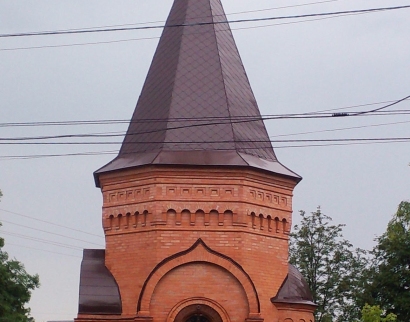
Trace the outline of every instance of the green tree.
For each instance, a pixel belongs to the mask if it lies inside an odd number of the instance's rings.
[[[363,282],[361,277],[367,263],[365,250],[354,249],[351,243],[343,238],[342,231],[344,224],[332,225],[332,219],[321,212],[319,207],[316,212],[306,215],[304,211],[299,212],[302,217],[301,225],[295,225],[290,241],[290,262],[297,267],[305,278],[312,292],[313,298],[318,307],[315,313],[316,322],[345,321],[354,321],[360,317],[360,310],[357,306],[355,300],[362,290]]]
[[[389,222],[385,233],[376,239],[377,243],[372,252],[374,256],[374,263],[369,273],[369,282],[366,288],[365,300],[372,304],[378,304],[380,308],[388,313],[394,313],[397,317],[398,321],[406,322],[410,321],[410,202],[403,201],[400,204],[396,213]]]
[[[383,317],[383,310],[378,306],[371,306],[367,304],[366,304],[361,311],[362,315],[360,322],[395,322],[397,321],[396,317],[397,318],[395,314],[391,313],[390,313],[385,317]]]
[[[23,264],[14,259],[9,259],[7,252],[3,251],[4,243],[4,239],[0,237],[0,321],[15,322],[24,322],[35,321],[29,316],[30,310],[24,306],[29,302],[31,295],[31,291],[38,287],[39,287],[39,279],[38,275],[30,275],[26,272]],[[0,198],[2,195],[0,190],[0,192]]]

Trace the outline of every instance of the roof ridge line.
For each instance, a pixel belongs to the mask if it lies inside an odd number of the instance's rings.
[[[176,81],[176,77],[174,77],[172,81],[172,88],[170,102],[170,106],[172,106],[172,103],[174,99],[174,90]],[[155,159],[158,157],[165,144],[167,141],[167,139],[169,131],[166,131],[165,134],[163,142],[161,144],[161,149],[157,155]],[[182,28],[182,34],[180,38],[179,45],[178,44],[179,50],[180,50],[182,46],[182,41],[185,29],[185,27],[180,27],[178,28]],[[170,119],[171,110],[169,107],[168,112],[167,123],[167,127],[166,127],[168,130],[168,125],[172,122]],[[181,55],[178,55],[178,59],[175,70],[178,71],[178,68],[180,64],[181,59]],[[182,20],[186,21],[187,17],[187,9],[184,14],[184,19]],[[167,20],[164,29],[168,27],[167,25],[168,23],[168,18]],[[161,35],[160,42],[162,37]]]
[[[230,105],[227,92],[225,79],[224,74],[223,66],[222,62],[221,57],[220,45],[218,40],[216,26],[217,25],[213,24],[214,35],[217,48],[218,52],[218,58],[220,66],[220,71],[225,94],[225,98],[226,102],[227,110],[229,117],[229,124],[232,132],[232,136],[235,149],[236,151],[237,149],[237,140],[233,126],[232,119],[232,117],[230,109]],[[215,21],[216,16],[222,16],[220,15],[214,15],[214,11],[212,5],[212,0],[210,0],[209,5],[210,3],[211,16],[212,22],[216,22]],[[223,10],[223,15],[224,16],[226,21],[226,15],[224,11]],[[229,31],[230,29],[229,23],[226,23]]]

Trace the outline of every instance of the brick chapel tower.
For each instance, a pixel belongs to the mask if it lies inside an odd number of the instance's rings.
[[[78,322],[138,321],[169,322],[312,322],[315,307],[305,281],[294,267],[288,264],[288,240],[292,217],[292,192],[300,177],[278,162],[272,147],[222,7],[220,0],[175,0],[119,154],[113,161],[95,172],[95,180],[103,195],[102,219],[106,242],[106,250],[85,250],[81,269]]]

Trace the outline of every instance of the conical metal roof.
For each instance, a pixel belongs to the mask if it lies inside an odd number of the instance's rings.
[[[300,181],[300,177],[279,163],[275,155],[230,29],[220,0],[175,0],[161,37],[144,85],[118,156],[108,164],[95,172],[97,184],[99,174],[148,164],[217,165],[250,166],[293,177]]]
[[[317,306],[313,301],[313,297],[308,284],[305,279],[295,266],[289,264],[288,269],[288,274],[278,292],[275,297],[271,298],[271,303],[282,303],[299,304],[303,304],[313,306]]]

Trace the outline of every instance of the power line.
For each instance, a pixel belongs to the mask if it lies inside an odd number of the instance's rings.
[[[51,48],[70,47],[79,46],[94,45],[105,44],[118,43],[134,41],[147,40],[159,39],[161,37],[145,37],[141,38],[133,38],[121,40],[101,41],[96,42],[76,43],[71,44],[53,45],[32,46],[26,47],[3,48],[0,48],[0,51],[8,51],[23,50],[40,49]]]
[[[192,118],[182,117],[160,118],[147,118],[140,120],[118,119],[94,120],[81,120],[59,121],[46,121],[24,122],[0,122],[0,127],[11,127],[60,126],[94,125],[100,125],[123,124],[136,123],[159,122],[189,121],[200,120],[226,120],[257,119],[265,120],[275,118],[289,118],[301,116],[318,115],[326,115],[330,116],[333,114],[326,114],[326,112],[340,111],[353,108],[370,106],[384,104],[388,104],[392,103],[396,104],[405,101],[409,101],[409,98],[402,98],[402,99],[359,104],[336,108],[322,110],[302,113],[274,114],[264,114],[252,116],[224,117],[210,117]],[[391,110],[386,113],[405,113],[410,111],[410,110]],[[360,112],[349,112],[353,114],[362,113]],[[377,109],[377,110],[386,108],[386,106]]]
[[[290,114],[279,116],[263,116],[220,117],[186,118],[181,118],[172,120],[162,119],[145,119],[133,121],[128,121],[128,123],[147,123],[151,122],[155,123],[190,122],[201,122],[197,123],[177,126],[167,126],[166,130],[173,130],[190,128],[208,126],[222,125],[243,123],[252,122],[263,120],[304,119],[327,118],[357,116],[368,116],[372,113],[376,112],[371,112],[337,113],[321,113],[317,112],[313,113],[294,114]],[[74,134],[23,137],[6,137],[0,138],[0,145],[17,145],[24,144],[28,145],[49,144],[63,144],[67,145],[74,144],[119,144],[122,142],[95,142],[97,141],[89,142],[22,142],[20,141],[43,140],[57,139],[80,138],[105,138],[124,137],[125,132],[106,132],[102,133]],[[118,120],[118,121],[113,120],[111,121],[74,121],[73,123],[65,122],[51,122],[25,123],[8,123],[3,126],[34,126],[57,125],[102,124],[112,124],[125,123],[125,121]],[[380,110],[398,103],[398,102],[379,108],[378,114],[371,114],[372,116],[377,115],[405,115],[410,114],[410,110],[401,110],[384,112]],[[146,134],[153,134],[165,130],[165,127],[160,129],[150,130],[139,132],[132,132],[126,134],[129,136],[136,136]],[[207,119],[211,119],[216,121],[206,123],[202,121]],[[144,142],[147,143],[156,143],[154,142]],[[405,100],[403,98],[400,102]]]
[[[376,112],[382,110],[400,103],[410,98],[410,94],[409,96],[403,98],[397,101],[381,107],[379,108],[374,109],[369,111],[360,112],[352,115],[350,116],[362,115]]]
[[[17,155],[5,156],[0,156],[0,160],[8,160],[29,159],[43,158],[50,157],[59,157],[80,156],[93,156],[110,155],[118,154],[118,150],[113,150],[115,151],[110,151],[88,152],[69,153],[59,154],[46,154],[26,155],[22,156]]]
[[[355,108],[360,107],[364,107],[383,104],[388,104],[396,102],[403,100],[401,99],[398,100],[381,101],[379,102],[368,103],[353,105],[344,107],[329,109],[322,110],[316,111],[316,113],[329,112],[336,111],[340,111],[342,110]],[[390,110],[390,112],[393,112],[395,110]],[[400,111],[402,110],[397,110]],[[315,112],[311,112],[314,113],[315,113]],[[1,122],[0,125],[1,127]]]
[[[255,10],[241,11],[242,12],[228,13],[226,14],[227,16],[248,13],[262,12],[276,10],[281,9],[285,9],[299,7],[314,5],[319,4],[323,4],[325,3],[336,2],[340,0],[328,0],[326,1],[320,1],[308,3],[301,4],[295,5],[280,6],[278,7],[268,8]]]
[[[341,146],[352,145],[367,144],[396,143],[408,143],[410,138],[389,138],[382,141],[377,140],[369,139],[364,142],[352,142],[352,140],[348,140],[351,142],[345,143],[332,143],[318,144],[288,145],[276,145],[261,147],[247,147],[246,149],[248,150],[264,148],[271,148],[275,149],[286,148],[313,147],[320,147]],[[25,160],[41,158],[58,157],[83,156],[117,155],[119,150],[108,151],[92,152],[93,153],[85,152],[71,153],[49,154],[20,155],[12,155],[0,156],[0,161],[17,160]],[[213,149],[216,151],[230,151],[234,149]],[[291,143],[297,143],[296,141]]]
[[[405,141],[409,141],[410,137],[380,137],[378,138],[349,138],[327,139],[304,139],[282,140],[243,140],[205,141],[195,142],[197,141],[179,141],[167,142],[170,144],[189,145],[193,145],[197,146],[203,144],[228,144],[232,143],[247,144],[245,143],[254,144],[260,144],[257,146],[242,147],[246,149],[251,149],[270,148],[269,144],[280,143],[290,143],[321,142],[358,141],[376,142],[377,141],[395,141],[400,140]],[[162,141],[148,141],[146,142],[23,142],[11,143],[9,144],[26,145],[107,145],[111,144],[118,145],[122,144],[124,145],[128,144],[133,145],[158,144],[163,143]],[[213,151],[232,151],[238,149],[238,147],[229,147],[224,148],[212,148]],[[113,154],[115,151],[107,151],[105,152],[85,152],[86,155]],[[71,155],[84,155],[83,153],[77,153]],[[259,145],[261,144],[268,144],[266,145]]]
[[[126,132],[107,132],[103,133],[79,134],[64,135],[50,136],[34,137],[12,138],[0,138],[0,140],[30,140],[47,139],[66,138],[81,137],[79,138],[90,137],[123,137]],[[347,127],[332,129],[328,129],[316,131],[300,132],[288,134],[284,134],[268,136],[271,138],[276,137],[282,137],[299,135],[312,134],[318,133],[340,131],[344,130],[359,129],[373,127],[402,124],[410,123],[410,121],[400,121],[398,122],[393,122],[374,124],[357,126],[351,127]],[[81,153],[81,155],[92,155],[102,153],[114,153],[117,151],[102,151],[98,152],[91,152]],[[43,221],[44,222],[62,227],[73,230],[96,236],[100,236],[97,235],[70,228],[65,226],[60,225],[51,223],[46,221]],[[20,214],[2,209],[0,207],[0,210],[22,216],[24,216]],[[33,217],[25,216],[26,217],[35,219],[41,222],[42,220]],[[128,133],[128,135],[137,135],[140,133]],[[120,144],[117,141],[116,144]]]
[[[111,132],[89,133],[74,134],[56,135],[39,136],[11,137],[6,137],[0,138],[0,144],[10,145],[17,144],[25,144],[17,141],[47,140],[55,139],[59,139],[90,138],[113,138],[117,137],[122,138],[127,134],[127,136],[136,136],[144,134],[151,134],[155,133],[159,131],[163,131],[165,129],[161,129],[157,130],[153,130],[141,132]],[[195,127],[230,124],[239,122],[229,122],[229,118],[226,122],[203,123],[187,125],[178,127],[166,127],[167,130],[181,129],[189,127]],[[393,115],[410,115],[410,111],[406,112],[408,113],[392,114]],[[244,121],[241,122],[252,122],[256,121],[261,120],[261,118],[252,120]],[[75,142],[73,143],[64,143],[67,144],[80,144],[83,142]],[[114,142],[110,141],[109,144],[118,144],[121,142]],[[393,122],[391,123],[385,123],[388,124],[398,124],[401,122]],[[100,142],[92,142],[89,144],[95,144]],[[35,144],[39,144],[42,142],[35,142]],[[361,126],[357,128],[363,127],[367,127],[365,126]],[[310,133],[316,133],[315,131]]]
[[[6,137],[0,138],[0,145],[2,141],[19,141],[42,140],[58,139],[75,138],[102,138],[121,137],[125,136],[126,132],[101,132],[99,133],[86,133],[76,134],[54,135],[42,136],[20,137]],[[145,134],[146,133],[140,132],[128,132],[127,135],[130,136]],[[404,123],[408,122],[392,122],[383,124],[390,125]],[[351,129],[355,128],[372,127],[370,126],[358,126],[360,127],[346,128],[341,129]],[[226,118],[227,122],[223,124],[229,124],[231,119],[232,118]],[[309,132],[305,133],[318,133],[322,131],[317,132],[313,131],[314,132]],[[207,125],[212,125],[215,123],[204,124]],[[264,120],[264,117],[258,119]],[[201,124],[197,126],[205,126]],[[286,135],[279,135],[282,136],[288,136]]]
[[[232,28],[232,30],[239,31],[243,30],[256,29],[270,27],[277,26],[290,25],[309,22],[319,21],[333,19],[338,18],[355,15],[365,14],[376,13],[374,12],[360,12],[362,13],[357,13],[343,14],[325,17],[319,18],[308,19],[297,21],[292,21],[279,23],[267,24],[260,25],[256,26],[244,27],[236,28]]]
[[[34,46],[22,47],[4,48],[0,48],[0,51],[8,51],[25,50],[40,49],[55,48],[70,47],[83,46],[94,45],[107,44],[129,42],[133,41],[152,40],[161,38],[159,37],[142,37],[140,38],[132,38],[116,40],[104,41],[89,42],[77,43],[66,44],[56,45],[46,45]],[[349,16],[352,15],[365,14],[367,13],[358,13],[356,14],[349,14],[339,15],[321,18],[308,19],[299,21],[284,22],[282,23],[267,24],[258,26],[245,27],[237,28],[230,28],[234,31],[239,31],[252,29],[286,25],[304,23],[331,19]],[[195,32],[194,34],[201,34],[204,32]]]
[[[241,143],[239,144],[248,143],[281,143],[294,142],[331,141],[342,141],[346,140],[353,141],[359,141],[398,140],[410,140],[410,137],[404,137],[400,138],[356,138],[348,139],[350,138],[332,139],[317,139],[319,140],[312,139],[278,140],[223,140],[217,141],[213,140],[207,141],[177,141],[167,142],[170,144],[192,145],[205,144],[218,144]],[[98,142],[88,141],[81,142],[0,142],[0,145],[121,145],[136,145],[159,144],[163,143],[163,141],[154,141],[132,142],[124,142],[102,141]],[[220,149],[212,149],[215,150],[221,150],[228,151],[237,149],[235,148],[222,148]],[[255,147],[256,150],[262,147]]]
[[[398,141],[384,142],[383,141],[379,142],[370,142],[372,143],[366,142],[357,142],[343,143],[317,144],[297,145],[280,146],[276,146],[272,147],[275,149],[286,148],[300,148],[325,147],[344,146],[364,145],[371,144],[379,144],[398,143],[407,143],[407,141],[403,141],[399,140]]]
[[[0,156],[0,161],[17,160],[28,160],[40,158],[59,157],[82,156],[87,156],[94,155],[92,156],[111,155],[117,155],[119,151],[104,151],[89,153],[88,152],[52,154],[46,154],[24,155],[18,155]],[[273,145],[272,148],[274,149],[289,148],[314,147],[322,147],[341,146],[377,144],[408,143],[410,139],[403,138],[399,138],[395,139],[394,138],[384,141],[373,141],[359,142],[337,143],[311,144],[295,145]],[[271,148],[268,146],[264,147],[256,147],[258,148],[247,147],[248,150],[264,148]],[[228,149],[214,149],[220,151],[228,151]]]
[[[173,144],[190,144],[194,145],[203,144],[207,144],[244,143],[278,143],[297,142],[328,141],[372,141],[387,140],[385,141],[394,140],[410,140],[410,137],[394,137],[390,138],[350,138],[328,139],[305,139],[283,140],[223,140],[217,141],[213,140],[205,141],[172,141],[166,143]],[[112,142],[106,141],[108,142],[24,142],[10,143],[8,144],[27,145],[101,145],[101,144],[105,145],[112,144],[116,145],[120,144],[127,145],[135,145],[158,144],[163,143],[163,141],[155,141],[133,142]],[[234,150],[237,148],[223,148],[220,150]],[[256,150],[261,147],[255,147]]]
[[[194,145],[196,146],[202,144],[228,144],[232,143],[237,144],[266,144],[280,143],[299,142],[315,142],[319,141],[324,142],[351,141],[383,141],[406,140],[410,140],[410,137],[382,137],[380,138],[349,138],[327,139],[304,139],[282,140],[234,140],[212,141],[214,140],[195,142],[197,141],[178,141],[168,142],[169,144],[186,145]],[[92,145],[107,144],[141,145],[150,144],[157,144],[164,143],[161,141],[150,141],[148,142],[79,142],[81,143],[73,142],[66,142],[62,143],[58,142],[42,143],[30,143],[33,144],[42,144],[55,145],[66,144],[70,145],[77,144],[88,144]],[[211,150],[229,151],[238,149],[236,146],[231,148],[216,148]],[[250,146],[246,149],[258,149],[262,147],[260,146],[254,147]],[[269,144],[263,147],[268,148]]]
[[[213,16],[215,17],[222,16],[227,15],[225,16],[237,15],[247,13],[251,13],[271,11],[276,10],[294,8],[314,5],[327,3],[341,1],[339,0],[327,0],[325,1],[320,1],[304,3],[302,4],[292,5],[273,7],[268,8],[251,10],[221,14],[217,14]],[[165,23],[165,20],[158,20],[154,21],[149,21],[137,23],[118,24],[112,25],[108,25],[88,27],[79,28],[61,29],[54,31],[62,31],[60,32],[69,31],[74,31],[92,29],[110,28],[117,27],[129,26],[144,25],[158,23]],[[200,18],[209,18],[212,16],[201,16]],[[51,31],[42,31],[45,32],[53,32]]]
[[[115,122],[129,122],[125,120],[107,120],[103,121],[83,121],[49,122],[12,123],[0,123],[0,126],[29,126],[62,125],[77,125],[86,123],[105,124]],[[44,157],[76,156],[85,155],[92,155],[115,154],[117,151],[97,151],[95,152],[69,153],[63,154],[22,155],[6,156],[0,157],[2,160],[19,159],[28,159]],[[394,111],[381,111],[381,110],[409,99],[410,95],[400,100],[393,101],[389,104],[376,109],[363,112],[347,113],[338,113],[330,115],[332,116],[349,116],[368,115],[373,112],[376,111],[382,115],[386,115],[386,112],[391,113]],[[16,142],[2,142],[5,144],[75,144],[119,144],[122,142]],[[302,117],[317,117],[320,112],[310,112],[312,113],[294,114],[290,114],[278,116],[264,117],[266,118],[249,116],[245,118],[254,118],[245,120],[246,122],[264,119],[281,119],[292,116],[298,115]],[[173,129],[197,126],[214,125],[219,123],[214,122],[210,123],[205,123],[176,127],[167,129]],[[163,119],[152,119],[148,120],[141,120],[136,122],[158,121],[166,121]],[[104,134],[99,134],[99,136],[113,136],[124,135],[122,134],[111,134],[110,135]],[[393,143],[396,142],[397,138],[381,138],[386,139]],[[147,131],[149,132],[137,133],[130,133],[134,135],[150,133],[156,131]],[[359,105],[360,106],[366,106],[378,104],[380,103],[371,103]],[[179,142],[185,144],[198,144],[198,142]],[[177,120],[193,120],[189,118],[180,118]],[[330,109],[329,111],[338,110],[347,108]],[[262,142],[248,141],[248,143],[260,143]],[[402,113],[407,111],[399,110],[398,113]],[[407,140],[407,138],[399,138],[399,140]],[[277,143],[277,141],[269,141],[269,143]],[[57,138],[62,136],[53,136]],[[378,140],[378,138],[369,140]],[[219,142],[211,142],[215,144]],[[243,123],[243,120],[238,121]],[[70,135],[72,138],[74,135]],[[329,115],[324,115],[328,117]]]
[[[24,33],[0,34],[0,38],[22,37],[29,36],[65,35],[70,34],[100,33],[103,32],[113,32],[137,30],[160,29],[165,28],[191,27],[196,26],[227,24],[268,21],[290,19],[296,19],[314,17],[333,16],[338,15],[362,13],[378,12],[387,11],[406,9],[410,8],[410,5],[404,5],[406,6],[384,7],[367,9],[332,12],[318,13],[295,15],[271,17],[259,18],[218,21],[181,24],[148,26],[134,27],[108,28],[94,29],[88,29],[65,31],[30,32]]]
[[[397,122],[392,122],[375,124],[347,127],[332,129],[328,129],[316,131],[301,132],[286,134],[275,135],[269,136],[270,138],[279,137],[285,137],[290,136],[310,134],[339,131],[356,129],[360,129],[372,127],[377,127],[382,126],[403,124],[410,123],[410,121],[399,121]],[[13,212],[2,209],[0,209],[2,211],[18,215],[25,217],[30,218],[57,226],[95,236],[101,237],[101,236],[94,234],[75,229],[70,228],[66,226],[56,224],[46,221],[41,220],[36,218],[23,215]],[[102,151],[98,152],[90,152],[80,153],[80,155],[99,155],[100,153],[107,154],[112,154],[117,152],[115,151]],[[97,134],[82,134],[78,135],[62,136],[64,137],[84,137],[93,136],[97,135]],[[29,138],[14,138],[15,140],[24,139],[28,139],[32,140],[39,139],[39,137],[33,137]],[[126,134],[123,132],[120,133],[113,136],[123,136]],[[48,139],[53,138],[60,138],[61,136],[49,136]],[[104,137],[112,135],[98,134],[98,135]],[[121,144],[118,142],[112,142],[115,144]],[[67,155],[79,155],[76,153],[72,154]],[[4,138],[0,138],[0,140],[7,140]],[[248,142],[246,141],[240,141],[243,142]],[[40,138],[45,138],[44,136]],[[81,144],[81,142],[78,143]]]
[[[136,120],[122,119],[94,120],[48,121],[24,122],[10,122],[0,123],[0,128],[5,127],[35,127],[39,126],[43,127],[48,126],[68,126],[91,125],[105,125],[149,123],[168,122],[195,121],[214,120],[232,122],[243,122],[263,120],[288,119],[297,119],[321,117],[319,118],[327,117],[325,118],[334,117],[334,113],[325,113],[328,112],[366,106],[376,105],[384,103],[395,102],[393,105],[409,99],[404,98],[397,101],[391,101],[365,104],[325,110],[314,112],[282,114],[272,114],[249,116],[227,117],[212,117],[190,118],[185,117],[173,118],[153,118]],[[371,111],[359,112],[351,112],[344,116],[354,116],[375,113],[371,116],[404,115],[410,113],[410,110],[390,110],[388,111],[378,111],[381,113],[376,113]],[[105,133],[84,134],[84,136],[99,136],[107,133],[113,136],[121,132],[103,132]],[[70,135],[62,135],[58,137],[70,137]],[[386,109],[385,105],[377,110]],[[212,125],[219,124],[214,122],[209,124]],[[205,123],[204,124],[200,124],[200,126],[208,125]]]
[[[37,242],[64,248],[79,250],[80,250],[84,249],[81,247],[75,246],[57,242],[55,241],[29,236],[11,232],[5,231],[2,229],[0,232],[7,235],[29,240]]]
[[[409,99],[410,95],[378,108],[366,111],[345,113],[333,113],[333,114],[313,112],[314,113],[291,114],[287,114],[279,116],[249,116],[231,117],[189,118],[178,118],[177,121],[200,121],[207,119],[218,120],[219,122],[198,123],[179,126],[169,127],[165,128],[168,130],[183,129],[195,127],[222,125],[236,123],[251,122],[263,120],[281,119],[288,118],[318,118],[341,117],[362,116],[381,111],[387,108],[400,103]],[[57,145],[85,145],[108,144],[121,144],[121,142],[37,142],[14,142],[16,141],[43,140],[80,137],[114,137],[123,136],[123,134],[101,134],[75,135],[71,134],[69,135],[48,136],[34,137],[12,138],[0,138],[0,145]],[[150,121],[167,123],[171,121],[172,123],[172,119],[141,119],[133,122],[142,122],[146,123]],[[152,130],[134,133],[130,133],[129,135],[153,134],[165,130],[162,128],[158,130]],[[162,142],[125,142],[124,140],[123,144],[137,144],[160,143]],[[57,123],[39,122],[36,124],[55,124]],[[74,124],[78,124],[82,121],[74,121]],[[189,144],[190,142],[180,142],[178,143]],[[198,142],[191,142],[193,144],[198,144]],[[210,143],[221,143],[219,142],[207,142]],[[111,122],[109,120],[101,123]],[[5,141],[15,141],[13,142],[3,142]],[[179,142],[171,142],[175,144]],[[219,120],[225,120],[222,122]],[[13,123],[8,123],[9,125]]]
[[[333,129],[328,129],[315,131],[301,132],[293,133],[289,134],[285,134],[269,136],[269,138],[278,137],[283,137],[299,135],[312,134],[328,132],[343,131],[345,130],[360,129],[372,127],[377,127],[381,126],[394,125],[409,123],[410,123],[410,121],[402,121],[398,122],[395,122],[383,123],[366,125],[350,127],[339,128]]]
[[[161,37],[144,37],[140,38],[132,38],[117,40],[106,41],[88,42],[67,44],[55,45],[30,46],[28,47],[0,48],[0,51],[9,51],[22,50],[39,49],[52,48],[69,47],[80,46],[95,45],[116,43],[120,43],[133,41],[148,40],[158,39]],[[320,1],[302,4],[284,6],[269,8],[255,10],[251,10],[231,13],[228,13],[227,16],[240,14],[247,13],[251,13],[267,11],[290,8],[296,7],[300,7],[319,4],[339,1],[341,0],[329,0],[325,1]],[[86,29],[107,28],[123,26],[131,26],[148,24],[166,22],[162,20],[160,21],[156,21],[137,23],[122,24],[101,26],[90,27],[70,29],[60,30],[58,31],[68,31]],[[310,19],[297,22],[282,23],[259,26],[255,27],[243,28],[232,28],[232,30],[241,30],[274,26],[289,24],[301,23],[333,18],[342,17],[346,15],[340,15],[340,16],[324,18],[316,19]]]
[[[51,232],[44,230],[31,227],[20,224],[14,223],[10,221],[2,219],[0,219],[1,222],[3,222],[14,225],[26,228],[32,230],[43,232],[49,234],[58,236],[66,238],[73,240],[79,241],[95,245],[102,247],[101,244],[99,244],[85,240],[74,238],[70,236],[65,235]]]
[[[25,248],[29,249],[36,250],[49,253],[57,254],[65,256],[80,258],[83,258],[80,256],[78,256],[66,254],[52,251],[42,249],[31,247],[21,245],[12,243],[7,243],[7,245],[17,246],[18,247]]]
[[[25,215],[15,212],[3,209],[0,208],[0,211],[26,218],[27,218],[52,225],[55,226],[67,229],[73,231],[102,238],[104,238],[102,236],[95,234],[83,231],[78,229],[70,228],[70,227],[58,224],[48,221],[36,218],[31,216]]]

